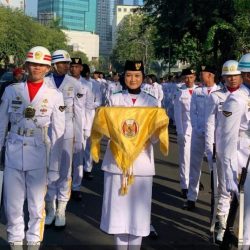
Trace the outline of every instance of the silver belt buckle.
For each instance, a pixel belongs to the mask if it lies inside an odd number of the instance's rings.
[[[32,129],[26,129],[26,133],[24,134],[28,137],[30,137],[34,136],[34,130]]]
[[[17,134],[21,136],[23,136],[25,132],[23,128],[18,128]]]

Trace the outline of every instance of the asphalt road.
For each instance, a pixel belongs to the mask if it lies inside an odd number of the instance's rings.
[[[184,201],[180,196],[180,187],[178,179],[178,154],[175,135],[170,132],[170,149],[168,157],[162,156],[157,146],[155,148],[156,177],[154,176],[152,210],[152,223],[156,229],[159,235],[158,239],[154,240],[148,237],[143,239],[142,250],[188,249],[192,250],[199,249],[218,249],[218,247],[210,243],[209,223],[210,207],[210,177],[207,165],[203,163],[202,175],[201,180],[205,187],[204,191],[200,192],[195,211],[188,211],[181,209]],[[80,202],[72,200],[69,202],[67,210],[67,227],[63,230],[57,231],[53,228],[46,229],[42,249],[54,250],[107,249],[116,249],[113,245],[113,236],[105,234],[99,228],[101,213],[103,185],[103,174],[100,168],[101,161],[94,166],[93,172],[96,177],[91,181],[83,180],[82,191],[84,199]],[[1,208],[0,227],[0,250],[8,249],[6,240],[7,236],[5,228],[5,220],[3,210]],[[105,145],[104,141],[102,148],[104,151]]]

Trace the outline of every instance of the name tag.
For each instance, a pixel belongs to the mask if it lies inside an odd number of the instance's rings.
[[[16,100],[12,100],[12,104],[17,105],[21,105],[22,103],[22,101]]]

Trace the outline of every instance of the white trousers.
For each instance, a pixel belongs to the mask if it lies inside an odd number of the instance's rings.
[[[218,210],[217,214],[220,215],[226,215],[229,213],[231,197],[230,192],[229,193],[226,189],[225,172],[223,165],[222,167],[222,163],[221,158],[222,157],[220,153],[217,153],[216,156],[216,161],[218,180],[218,193],[219,199],[218,206]]]
[[[192,201],[196,201],[198,197],[199,187],[199,183],[201,172],[201,165],[202,163],[205,150],[205,138],[206,137],[198,135],[193,129],[191,139],[191,150],[190,165],[189,186],[188,190],[187,199]]]
[[[247,246],[246,247],[246,248],[250,246],[250,165],[248,168],[248,172],[246,180],[244,187],[244,195],[245,193],[244,200],[244,218],[243,237],[243,245]],[[241,168],[246,166],[247,161],[249,154],[249,147],[238,148],[238,163]],[[246,145],[250,145],[250,139],[248,139],[248,143],[244,144]]]
[[[180,183],[181,189],[188,189],[189,183],[190,164],[191,143],[191,136],[189,135],[185,135],[185,139],[186,141],[184,145],[178,145],[179,147],[179,169]]]
[[[84,156],[85,162],[84,167],[84,171],[89,172],[91,172],[93,167],[93,160],[90,153],[90,137],[89,137],[86,142],[86,147],[84,151]]]
[[[70,198],[71,190],[72,176],[71,178],[72,168],[73,146],[73,139],[64,139],[63,146],[60,169],[60,178],[56,181],[48,185],[48,189],[46,197],[46,201],[52,201],[56,199],[60,201],[64,201],[67,202]]]
[[[46,168],[36,169],[37,170],[22,171],[7,167],[6,167],[4,171],[4,202],[5,212],[7,220],[7,227],[8,241],[11,242],[22,241],[25,237],[25,231],[24,216],[23,207],[25,199],[27,199],[28,209],[29,214],[28,229],[26,233],[26,240],[33,242],[42,241],[43,237],[45,214],[45,206],[44,199],[46,191]]]
[[[84,153],[84,149],[77,153],[74,153],[73,156],[73,172],[72,189],[74,191],[80,191],[83,175],[83,167]]]
[[[142,237],[138,236],[136,236],[129,234],[115,234],[114,237],[116,248],[118,250],[140,250],[141,247]]]

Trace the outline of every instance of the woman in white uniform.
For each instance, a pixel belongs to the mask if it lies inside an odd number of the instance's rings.
[[[133,164],[133,172],[135,180],[133,185],[131,185],[128,194],[123,196],[119,194],[122,178],[122,171],[118,167],[111,152],[110,147],[108,146],[105,154],[102,166],[102,170],[104,170],[104,192],[101,222],[100,228],[104,231],[110,234],[114,234],[114,238],[117,249],[132,249],[140,249],[142,237],[149,235],[150,230],[151,201],[153,176],[155,173],[153,147],[151,143],[149,143],[135,160]],[[124,106],[128,107],[141,106],[149,106],[158,107],[158,100],[150,95],[141,91],[141,86],[144,76],[144,72],[143,63],[140,61],[126,61],[125,68],[125,80],[126,90],[121,91],[110,96],[109,103],[110,106]]]

